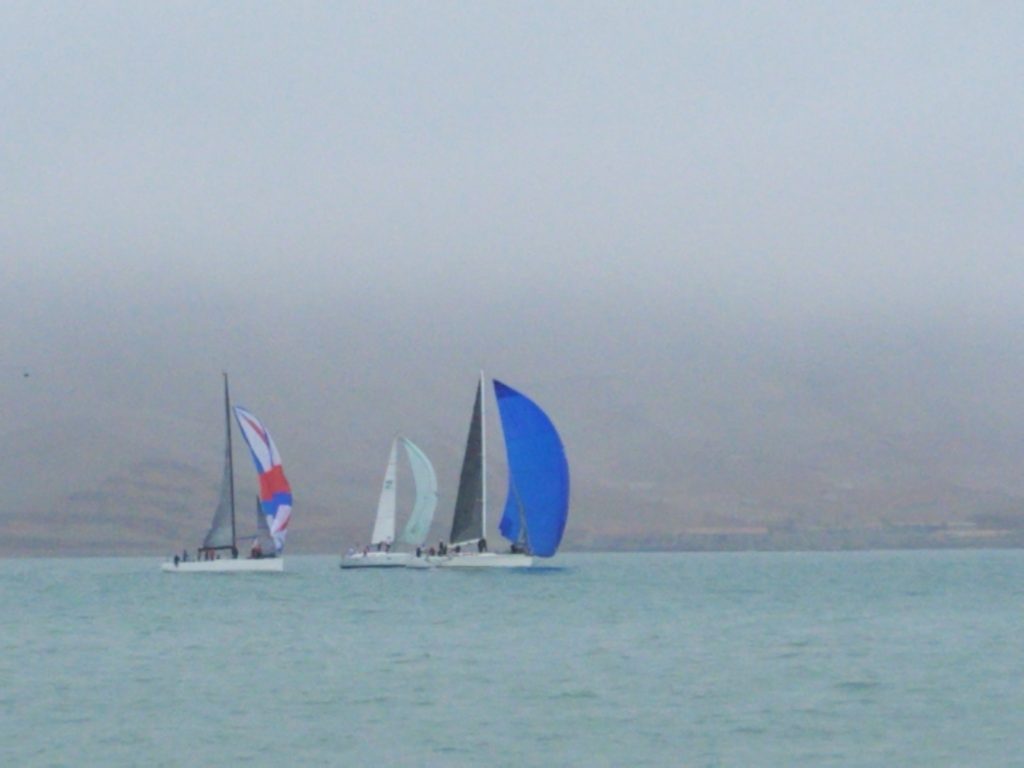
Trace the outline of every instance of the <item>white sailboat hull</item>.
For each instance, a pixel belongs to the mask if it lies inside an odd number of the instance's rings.
[[[172,561],[168,561],[161,564],[161,571],[171,573],[228,573],[251,572],[283,572],[283,558],[273,558],[239,559],[230,559],[190,561],[180,561],[176,564]]]
[[[429,558],[432,564],[438,567],[451,568],[524,568],[533,566],[533,557],[530,555],[514,553],[499,553],[485,552],[483,553],[464,553],[433,557]]]
[[[344,556],[341,560],[340,567],[344,569],[357,568],[372,568],[405,567],[410,559],[415,559],[413,555],[407,552],[384,552],[373,551],[365,553],[360,553]]]

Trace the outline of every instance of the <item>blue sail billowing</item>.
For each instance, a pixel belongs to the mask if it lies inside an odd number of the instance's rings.
[[[495,380],[494,385],[505,440],[509,478],[509,490],[500,526],[501,534],[511,541],[525,544],[532,554],[544,557],[554,556],[563,535],[568,513],[569,499],[569,471],[563,445],[555,428],[549,418],[533,401],[505,384]]]

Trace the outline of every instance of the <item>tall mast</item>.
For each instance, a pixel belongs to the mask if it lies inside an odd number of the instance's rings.
[[[225,418],[227,441],[228,448],[227,453],[229,472],[230,502],[232,537],[232,553],[237,547],[235,513],[235,500],[233,470],[233,456],[231,432],[230,405],[230,401],[228,383],[228,374],[223,372],[224,382]]]
[[[480,382],[481,428],[481,453],[482,475],[482,513],[481,538],[486,539],[487,503],[487,474],[486,451],[486,425],[485,410],[486,394],[484,373],[481,369],[480,374]]]

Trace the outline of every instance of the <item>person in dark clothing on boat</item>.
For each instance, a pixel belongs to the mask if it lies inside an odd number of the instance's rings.
[[[173,559],[173,561],[176,568],[179,564],[179,560],[180,561],[179,557],[176,553]]]
[[[478,552],[483,553],[487,551],[487,543],[485,538],[481,537],[478,541]]]

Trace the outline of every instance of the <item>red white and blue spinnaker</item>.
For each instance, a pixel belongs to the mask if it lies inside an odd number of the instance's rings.
[[[243,436],[249,448],[259,475],[260,499],[262,511],[266,516],[268,528],[278,554],[282,551],[291,514],[293,501],[290,486],[283,472],[280,455],[270,434],[259,419],[243,407],[235,406],[233,410]]]

